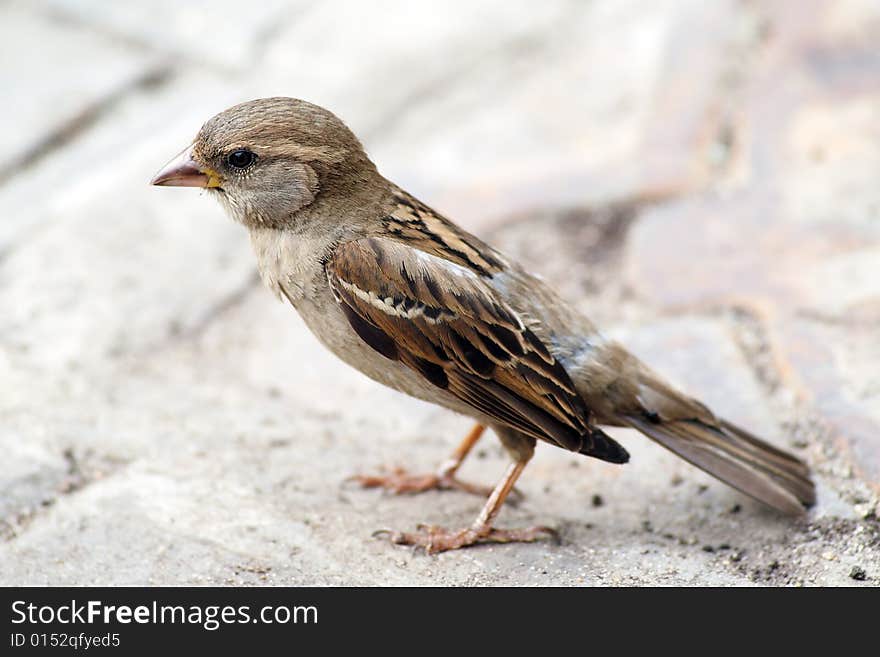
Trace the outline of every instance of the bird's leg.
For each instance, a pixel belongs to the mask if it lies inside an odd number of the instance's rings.
[[[402,468],[395,468],[389,475],[358,475],[350,478],[367,488],[380,487],[398,494],[413,494],[433,490],[447,490],[456,489],[486,497],[491,494],[492,488],[470,484],[459,480],[454,476],[464,460],[480,438],[485,429],[484,425],[476,424],[447,460],[440,467],[436,473],[420,475],[412,475]]]
[[[460,530],[449,530],[441,527],[420,525],[415,533],[380,531],[375,535],[386,534],[394,544],[421,546],[430,554],[485,543],[531,542],[547,536],[555,540],[559,538],[557,532],[551,528],[542,526],[520,529],[495,529],[492,524],[507,497],[513,489],[514,484],[530,459],[530,454],[511,464],[503,477],[493,490],[477,518],[470,527]]]

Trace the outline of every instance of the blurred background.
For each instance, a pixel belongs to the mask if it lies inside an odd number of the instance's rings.
[[[0,86],[4,91],[0,148],[0,584],[855,584],[880,582],[880,24],[877,0],[659,0],[403,2],[5,0],[0,2]],[[402,499],[345,485],[346,476],[393,464],[433,469],[469,427],[466,420],[383,389],[325,354],[296,315],[259,286],[246,233],[195,190],[149,188],[150,176],[187,145],[205,120],[233,103],[268,95],[296,96],[325,106],[349,123],[385,176],[541,274],[655,368],[722,413],[808,460],[815,468],[821,503],[803,523],[784,520],[628,431],[614,432],[634,455],[623,469],[551,449],[541,450],[521,481],[527,500],[501,514],[501,525],[550,524],[561,530],[564,544],[487,547],[429,558],[370,538],[377,528],[411,529],[418,521],[455,526],[470,522],[481,501],[455,492]],[[491,437],[462,475],[489,484],[501,473],[506,459]]]

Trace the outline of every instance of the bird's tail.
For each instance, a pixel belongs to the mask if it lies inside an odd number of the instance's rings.
[[[815,503],[815,489],[810,479],[808,466],[798,458],[774,447],[730,422],[720,419],[712,423],[699,419],[668,420],[652,413],[624,415],[621,419],[694,465],[752,497],[786,513],[798,515]]]

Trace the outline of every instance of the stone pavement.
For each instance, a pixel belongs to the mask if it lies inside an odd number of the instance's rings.
[[[0,584],[127,584],[876,585],[880,582],[880,53],[880,4],[875,1],[510,1],[432,3],[284,2],[102,2],[98,0],[0,1],[0,82],[5,92],[0,154],[0,460]],[[548,448],[541,449],[520,483],[526,500],[501,514],[501,525],[550,524],[560,529],[563,543],[483,547],[431,557],[370,538],[378,527],[411,528],[420,521],[457,526],[471,521],[481,501],[453,491],[406,499],[353,488],[345,478],[387,464],[434,468],[468,428],[467,420],[383,389],[325,354],[297,317],[257,284],[247,237],[208,199],[191,190],[158,190],[146,184],[158,167],[186,145],[205,119],[234,102],[265,95],[294,95],[330,107],[360,135],[384,174],[539,272],[650,364],[719,411],[808,459],[815,470],[820,502],[805,521],[788,521],[703,474],[632,431],[615,431],[634,457],[622,468]],[[491,437],[462,472],[470,480],[492,483],[507,461]]]

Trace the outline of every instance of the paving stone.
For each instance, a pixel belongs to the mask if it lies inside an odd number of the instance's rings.
[[[91,113],[103,103],[147,76],[156,64],[152,58],[115,42],[75,29],[40,15],[27,5],[6,3],[0,9],[0,58],[5,64],[0,70],[0,83],[7,98],[15,101],[4,103],[4,121],[15,128],[4,130],[0,136],[0,179],[9,177],[11,170],[36,156],[52,140],[61,139],[79,123],[89,122]]]
[[[295,17],[307,7],[306,3],[281,0],[263,0],[258,8],[246,3],[229,0],[198,0],[184,3],[168,0],[146,3],[131,1],[103,3],[98,0],[38,0],[32,4],[43,6],[51,14],[99,32],[104,32],[144,49],[157,50],[172,58],[183,57],[201,64],[224,69],[231,72],[248,68],[258,57],[264,41],[272,36],[281,22]]]
[[[632,232],[629,255],[631,284],[646,298],[659,305],[674,306],[703,305],[742,299],[778,308],[804,310],[840,317],[871,312],[880,298],[880,277],[876,276],[880,238],[880,197],[867,172],[880,167],[880,152],[871,140],[851,137],[876,128],[867,118],[880,110],[880,97],[871,93],[834,104],[833,109],[825,102],[796,114],[787,139],[780,144],[779,176],[751,180],[749,187],[728,193],[715,192],[648,209]]]
[[[213,204],[195,194],[176,193],[172,199],[147,183],[160,165],[186,145],[200,124],[205,105],[216,103],[217,88],[182,77],[164,93],[133,98],[110,119],[50,161],[0,189],[6,207],[21,207],[23,212],[0,233],[0,248],[8,253],[0,263],[5,310],[0,319],[0,332],[6,344],[30,352],[32,362],[55,368],[88,361],[95,363],[129,349],[142,348],[201,320],[212,307],[250,279],[254,268],[244,232],[224,219]],[[216,95],[202,105],[181,96],[181,89]],[[146,311],[146,296],[153,296]]]
[[[846,458],[848,465],[842,472],[844,478],[866,482],[876,492],[880,492],[880,443],[877,438],[880,433],[880,342],[874,322],[862,326],[830,323],[819,319],[802,318],[779,323],[774,329],[780,350],[784,355],[792,385],[819,411],[837,450]]]

